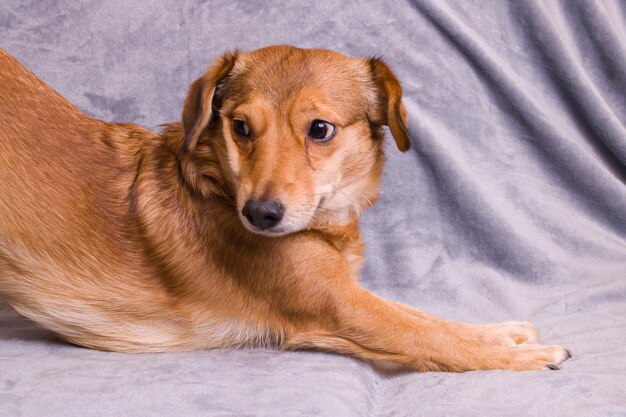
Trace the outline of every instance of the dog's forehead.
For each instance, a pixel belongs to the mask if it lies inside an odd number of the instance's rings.
[[[231,79],[234,88],[228,89],[244,102],[244,96],[251,94],[261,96],[274,103],[286,102],[303,90],[315,90],[330,101],[363,101],[366,91],[370,87],[371,77],[366,60],[350,58],[333,51],[318,49],[303,49],[285,46],[279,46],[262,49],[252,52],[238,54]]]

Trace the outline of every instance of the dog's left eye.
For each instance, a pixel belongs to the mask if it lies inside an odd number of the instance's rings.
[[[245,121],[237,119],[233,121],[233,129],[237,135],[241,136],[242,137],[249,137],[251,136],[250,129],[248,125]]]
[[[318,142],[325,142],[331,139],[334,135],[336,129],[334,125],[328,122],[322,120],[316,119],[312,123],[309,129],[308,137]]]

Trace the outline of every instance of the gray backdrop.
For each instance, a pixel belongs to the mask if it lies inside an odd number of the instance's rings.
[[[187,87],[217,55],[234,48],[249,50],[272,44],[331,48],[352,56],[382,55],[403,82],[414,148],[402,156],[389,144],[382,199],[362,220],[368,255],[362,283],[376,292],[451,319],[478,322],[527,319],[538,325],[545,341],[570,347],[574,355],[558,372],[474,372],[462,374],[426,373],[384,377],[356,359],[326,353],[222,350],[175,354],[131,355],[97,352],[63,344],[8,309],[0,306],[0,416],[92,416],[121,415],[198,416],[471,416],[475,415],[598,416],[626,415],[626,119],[626,3],[622,1],[385,1],[305,2],[273,1],[41,1],[3,0],[0,4],[0,45],[89,115],[111,121],[132,121],[153,129],[162,122],[178,120]]]

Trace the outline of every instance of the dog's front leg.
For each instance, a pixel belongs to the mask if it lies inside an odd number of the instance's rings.
[[[523,343],[540,343],[539,333],[534,325],[528,322],[509,321],[507,322],[480,324],[452,322],[446,322],[457,334],[466,339],[488,344],[510,346]],[[419,319],[428,315],[424,312],[413,307],[399,303],[393,303],[398,307]]]
[[[391,362],[420,371],[436,370],[443,371],[461,371],[495,369],[526,370],[552,369],[570,356],[562,347],[532,344],[496,343],[498,329],[487,327],[496,325],[469,325],[444,321],[413,308],[382,299],[355,284],[349,290],[333,297],[333,319],[312,323],[303,331],[296,332],[288,337],[284,345],[287,349],[304,348],[314,348],[334,351],[352,355],[369,361],[386,363]]]

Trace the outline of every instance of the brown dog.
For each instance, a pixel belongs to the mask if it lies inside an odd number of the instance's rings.
[[[0,293],[19,312],[71,342],[96,349],[133,352],[162,351],[264,345],[288,349],[313,348],[340,352],[378,363],[391,363],[417,370],[553,369],[570,355],[563,347],[534,344],[539,338],[533,325],[516,322],[480,325],[447,322],[410,307],[381,299],[360,287],[357,281],[362,251],[358,225],[359,214],[376,200],[383,163],[383,124],[388,126],[401,152],[409,148],[400,83],[380,59],[352,59],[330,51],[277,46],[248,53],[229,53],[217,59],[204,75],[192,84],[184,107],[182,124],[168,124],[160,136],[133,124],[109,124],[84,115],[5,52],[0,51]]]

